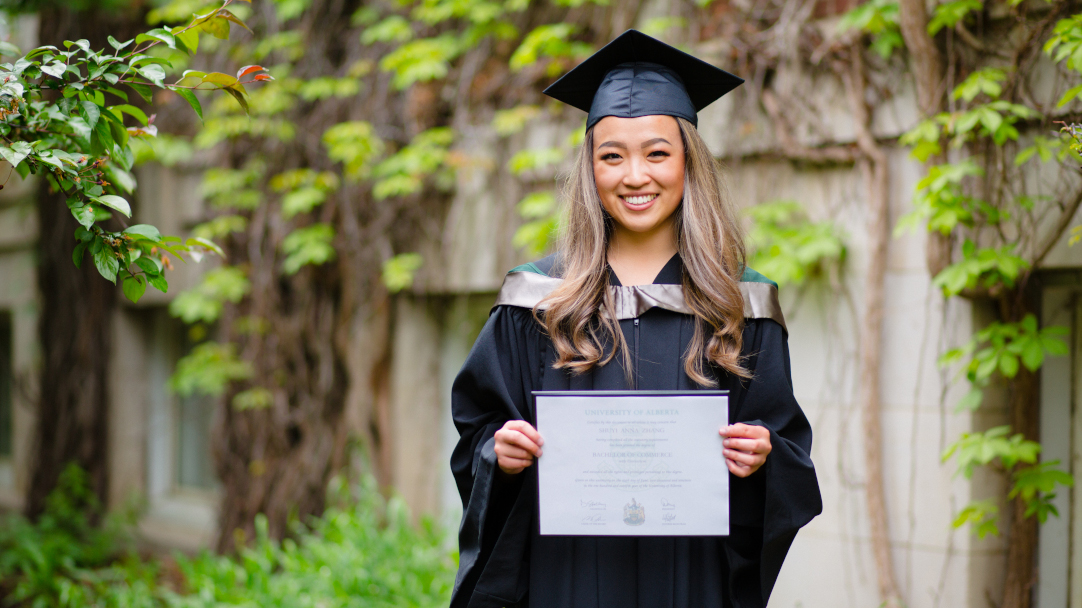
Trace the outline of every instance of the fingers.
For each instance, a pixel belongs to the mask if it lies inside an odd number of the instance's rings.
[[[765,455],[771,452],[770,430],[761,426],[738,423],[730,426],[720,427],[719,434],[724,437],[723,445],[728,448],[745,452]]]
[[[499,430],[495,434],[497,454],[500,455],[500,447],[514,447],[524,450],[534,457],[538,457],[542,454],[540,447],[544,442],[533,427],[524,421],[517,420],[508,422]]]
[[[737,423],[732,425],[721,427],[718,433],[725,437],[743,437],[759,439],[765,438],[769,440],[770,431],[764,427],[756,425],[750,425],[741,423]]]
[[[753,466],[757,467],[762,465],[765,461],[765,455],[759,454],[751,454],[735,450],[726,449],[722,451],[726,459],[749,466]]]
[[[541,436],[529,423],[521,420],[514,420],[506,422],[503,427],[495,433],[495,443],[494,450],[497,456],[500,469],[509,474],[518,474],[527,467],[532,465],[534,458],[542,456],[540,447],[543,443]]]
[[[726,463],[729,470],[735,476],[743,478],[749,476],[755,469],[728,459],[726,459]]]
[[[501,430],[514,430],[520,432],[538,446],[542,446],[544,442],[542,438],[535,428],[527,422],[523,420],[512,420],[505,423]]]
[[[739,438],[730,438],[722,440],[723,446],[735,450],[748,453],[762,454],[764,455],[769,453],[771,449],[770,440]]]
[[[519,473],[532,464],[532,461],[512,459],[500,459],[498,462],[500,468],[503,472],[514,475]]]

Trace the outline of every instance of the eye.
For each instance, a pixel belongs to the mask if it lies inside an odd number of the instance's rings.
[[[648,156],[650,158],[665,158],[671,156],[669,152],[662,150],[656,150],[649,153]]]
[[[599,159],[603,161],[613,160],[617,160],[621,158],[617,153],[610,152],[610,153],[603,154]]]

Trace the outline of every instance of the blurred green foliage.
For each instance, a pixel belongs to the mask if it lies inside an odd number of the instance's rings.
[[[779,286],[803,284],[810,279],[827,276],[831,267],[838,271],[844,262],[846,249],[838,228],[830,221],[813,222],[809,220],[801,204],[794,201],[775,201],[748,207],[744,213],[752,220],[747,236],[748,266],[777,282]]]
[[[111,518],[107,527],[92,526],[87,514],[101,514],[84,472],[71,464],[50,496],[44,515],[34,524],[19,516],[9,516],[0,527],[0,584],[12,590],[7,600],[31,608],[204,608],[289,606],[298,608],[393,607],[431,607],[447,605],[458,562],[442,530],[429,519],[413,526],[401,499],[384,500],[370,476],[350,485],[340,476],[331,482],[328,494],[329,506],[323,516],[306,523],[294,522],[291,537],[280,542],[268,538],[266,519],[257,519],[257,538],[235,556],[219,556],[206,552],[194,557],[174,555],[175,567],[167,567],[161,559],[135,553],[129,519]]]

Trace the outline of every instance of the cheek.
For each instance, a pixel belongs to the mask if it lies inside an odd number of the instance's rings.
[[[599,194],[603,200],[614,196],[614,191],[620,180],[620,178],[612,168],[603,163],[595,163],[594,168],[594,181]]]

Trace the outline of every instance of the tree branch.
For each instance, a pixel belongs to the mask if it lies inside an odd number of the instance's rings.
[[[777,138],[781,145],[781,153],[788,158],[818,164],[852,163],[856,161],[858,155],[851,147],[838,145],[816,148],[806,146],[796,141],[792,134],[790,125],[783,115],[776,95],[772,90],[764,88],[761,93],[761,98],[763,106],[770,118]]]
[[[1044,241],[1038,249],[1038,254],[1031,260],[1031,268],[1037,268],[1047,256],[1068,228],[1075,215],[1082,204],[1082,187],[1076,193],[1074,198],[1060,216],[1053,230],[1048,233]]]
[[[905,605],[895,578],[891,553],[883,471],[881,412],[881,357],[885,278],[890,234],[889,205],[889,174],[886,154],[878,145],[870,131],[871,117],[864,96],[866,83],[860,45],[852,45],[850,49],[847,69],[839,70],[845,85],[856,131],[858,148],[863,158],[861,165],[868,191],[868,208],[869,260],[865,278],[864,309],[861,321],[859,347],[860,378],[859,398],[862,408],[866,478],[865,490],[881,605],[887,608],[899,608]]]

